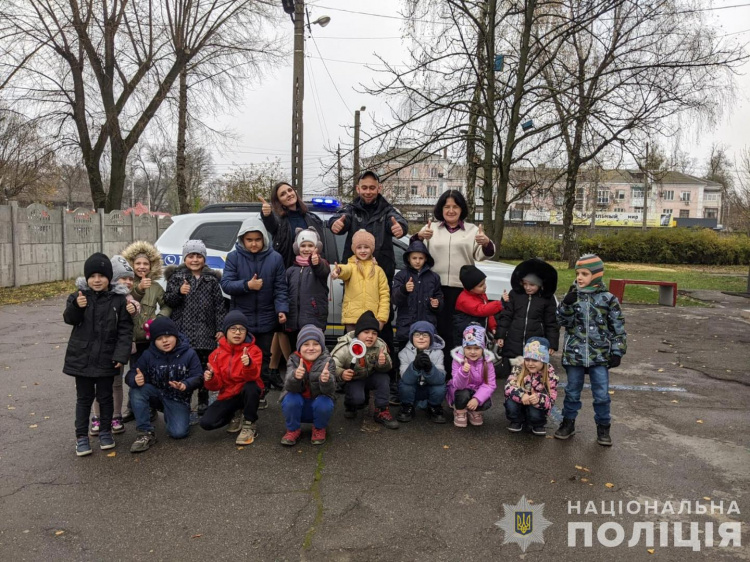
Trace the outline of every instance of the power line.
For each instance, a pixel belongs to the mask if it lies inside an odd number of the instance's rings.
[[[353,111],[351,110],[341,94],[327,66],[324,58],[323,58],[314,36],[311,35],[315,48],[319,55],[320,59],[323,63],[324,68],[334,88],[345,107],[350,114]]]
[[[315,79],[315,75],[311,70],[311,64],[308,59],[305,59],[305,65],[308,69],[312,82],[311,87],[316,116],[321,134],[326,140],[330,138],[330,135],[328,131],[327,126],[322,116],[321,105],[319,99],[319,95]],[[323,130],[325,127],[325,134]]]

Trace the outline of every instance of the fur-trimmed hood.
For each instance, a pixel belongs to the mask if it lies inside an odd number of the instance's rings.
[[[108,290],[116,294],[125,295],[125,296],[130,293],[130,289],[125,285],[116,283],[114,284],[110,283]],[[77,290],[84,291],[93,291],[88,285],[85,277],[81,276],[76,279],[75,286]]]
[[[558,276],[557,271],[552,265],[538,258],[531,258],[519,264],[514,270],[511,276],[511,285],[513,290],[521,293],[525,292],[522,283],[523,278],[529,274],[534,274],[542,280],[543,284],[539,293],[546,298],[553,297],[557,289]]]
[[[150,262],[151,268],[148,277],[155,281],[160,279],[163,274],[163,268],[161,255],[157,248],[151,243],[144,241],[135,241],[126,248],[121,254],[134,269],[134,261],[138,255],[145,254]]]
[[[164,277],[167,282],[175,273],[179,271],[183,273],[190,271],[184,263],[179,265],[173,265],[167,266],[164,270]],[[213,269],[206,265],[205,264],[201,272],[202,275],[210,275],[215,276],[217,280],[221,281],[222,276],[222,272]]]

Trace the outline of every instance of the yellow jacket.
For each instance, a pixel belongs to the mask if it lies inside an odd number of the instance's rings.
[[[351,256],[346,264],[340,264],[341,271],[339,278],[345,282],[345,289],[342,306],[342,324],[355,324],[361,315],[368,310],[372,311],[376,318],[382,322],[387,322],[390,310],[390,294],[388,282],[383,269],[374,263],[372,259],[361,262],[364,272],[363,276],[356,263],[357,257]],[[371,268],[375,268],[374,276],[370,276]]]

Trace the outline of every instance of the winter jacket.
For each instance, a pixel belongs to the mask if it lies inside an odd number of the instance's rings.
[[[543,382],[541,374],[537,373],[533,375],[527,374],[524,378],[522,385],[517,385],[517,382],[522,372],[522,365],[515,365],[513,368],[505,386],[504,396],[511,399],[515,402],[522,404],[522,396],[525,394],[530,394],[532,389],[539,395],[539,402],[535,405],[528,405],[544,411],[548,414],[554,405],[557,398],[557,386],[559,379],[552,365],[548,364],[549,393]]]
[[[279,397],[280,402],[287,393],[297,393],[305,395],[312,399],[322,395],[335,399],[336,379],[336,364],[324,348],[321,354],[311,365],[307,365],[303,379],[298,380],[294,374],[302,359],[298,352],[292,353],[288,359],[283,391]],[[320,382],[320,376],[326,364],[328,364],[329,374],[329,379],[327,383]]]
[[[378,195],[372,204],[366,205],[359,196],[351,203],[344,206],[332,217],[328,221],[328,228],[341,217],[345,217],[345,223],[341,233],[347,233],[342,260],[346,261],[354,254],[351,248],[353,234],[361,229],[365,229],[375,237],[375,247],[374,256],[385,274],[389,284],[392,280],[396,269],[395,255],[392,240],[393,217],[402,228],[405,235],[408,231],[408,224],[406,220],[382,195]]]
[[[453,315],[453,332],[454,342],[460,342],[465,328],[473,322],[475,322],[486,328],[492,333],[496,330],[497,324],[494,315],[499,314],[503,307],[502,301],[489,301],[488,297],[484,294],[477,294],[464,289],[459,295],[456,302],[455,311]]]
[[[203,376],[203,370],[197,354],[190,346],[184,334],[179,334],[176,347],[170,353],[165,353],[157,348],[155,340],[131,368],[126,375],[125,382],[132,388],[138,388],[135,378],[137,374],[137,368],[141,371],[147,384],[151,384],[159,390],[163,398],[181,402],[189,406],[192,392],[202,386]],[[170,381],[183,382],[186,386],[186,391],[180,391],[169,386]]]
[[[463,369],[464,359],[463,348],[459,346],[451,350],[452,364],[452,378],[447,384],[446,401],[452,407],[454,403],[456,390],[469,389],[475,391],[474,396],[481,406],[490,399],[497,386],[494,366],[495,356],[491,351],[484,349],[484,356],[475,361],[469,361],[470,368],[469,373],[464,373]],[[487,382],[484,382],[484,365],[487,365]]]
[[[151,286],[144,290],[140,289],[140,279],[136,278],[131,294],[135,300],[139,302],[141,309],[133,318],[134,324],[134,341],[139,344],[148,341],[143,327],[146,322],[154,319],[157,315],[161,316],[170,317],[171,309],[164,300],[164,290],[160,284],[156,283],[162,276],[162,266],[161,255],[153,245],[144,241],[136,241],[130,245],[122,252],[122,256],[127,260],[132,268],[137,255],[146,254],[151,266],[148,277],[152,282]]]
[[[280,217],[273,213],[267,217],[261,213],[261,219],[267,231],[273,237],[272,248],[282,256],[285,269],[290,267],[295,262],[295,254],[293,250],[293,244],[295,240],[295,234],[292,230],[288,216]],[[309,211],[302,215],[302,217],[309,228],[314,228],[317,232],[320,240],[324,245],[324,225],[321,219],[314,213]]]
[[[434,325],[437,321],[437,314],[443,309],[444,299],[441,287],[440,277],[431,270],[434,265],[434,260],[421,241],[412,241],[403,256],[404,266],[394,277],[392,288],[392,302],[397,309],[396,326],[396,338],[403,341],[408,338],[410,326],[416,321],[427,321]],[[413,252],[420,252],[426,255],[425,263],[421,270],[415,271],[409,264],[409,255]],[[414,289],[411,293],[407,292],[405,286],[411,277],[415,285]],[[439,303],[437,307],[433,308],[430,303],[431,298],[438,299]]]
[[[361,315],[368,310],[372,311],[377,319],[382,322],[387,322],[390,314],[390,294],[388,280],[383,270],[370,259],[361,262],[364,272],[364,276],[359,269],[356,256],[349,257],[348,264],[340,264],[341,272],[339,276],[345,283],[345,288],[342,306],[342,324],[355,324]],[[370,273],[374,267],[375,273],[371,277]]]
[[[312,324],[325,331],[327,323],[329,290],[328,285],[328,280],[330,269],[328,262],[321,257],[317,266],[308,265],[303,267],[294,262],[286,271],[286,278],[289,291],[289,312],[287,316],[286,329],[294,331],[308,324]]]
[[[439,275],[443,286],[462,287],[459,277],[460,268],[465,265],[472,265],[477,261],[483,261],[494,257],[485,255],[482,247],[475,243],[475,238],[478,232],[478,227],[471,223],[464,222],[463,227],[452,233],[450,233],[442,221],[437,226],[433,226],[433,235],[431,239],[424,241],[430,253],[435,259],[433,271]]]
[[[97,292],[88,287],[85,278],[81,277],[76,280],[77,290],[68,297],[63,315],[64,322],[73,326],[67,346],[63,369],[64,373],[73,376],[98,377],[115,377],[120,371],[114,367],[115,363],[125,364],[130,360],[133,332],[133,321],[126,309],[128,288],[124,285],[110,285],[107,290]],[[79,291],[87,298],[86,308],[78,308],[77,300]]]
[[[193,349],[212,350],[216,347],[216,333],[221,331],[222,322],[226,312],[226,305],[220,286],[221,273],[204,266],[199,277],[195,277],[185,264],[177,266],[167,266],[164,276],[167,281],[167,286],[164,296],[164,301],[171,309],[171,317],[181,332],[186,335]],[[185,296],[179,291],[185,280],[190,284],[190,292]]]
[[[627,346],[624,318],[618,299],[601,285],[591,292],[577,291],[577,301],[569,306],[562,301],[557,308],[557,319],[560,325],[565,328],[564,348],[562,365],[577,366],[607,365],[611,355],[624,356]]]
[[[226,337],[222,337],[219,342],[218,348],[213,351],[208,358],[208,362],[214,373],[210,381],[204,381],[205,388],[210,391],[219,391],[217,400],[226,400],[240,394],[246,382],[255,382],[260,389],[265,388],[261,378],[262,353],[260,349],[255,343],[255,338],[249,333],[245,341],[236,345],[229,343]],[[242,362],[242,355],[245,348],[250,359],[250,363],[246,367]]]
[[[431,345],[426,352],[432,363],[432,368],[428,375],[441,374],[444,380],[445,375],[444,356],[444,341],[439,335],[433,335]],[[398,356],[400,363],[399,370],[402,378],[407,371],[417,372],[413,364],[417,354],[417,350],[410,340],[400,351]]]
[[[374,372],[387,372],[391,370],[392,365],[387,345],[382,339],[378,338],[372,347],[367,348],[365,356],[357,360],[355,364],[352,364],[352,356],[349,351],[349,345],[352,340],[356,339],[353,331],[340,337],[331,354],[334,360],[336,368],[336,375],[339,380],[343,381],[342,374],[344,370],[350,369],[354,370],[354,376],[352,380],[365,379]],[[378,362],[381,348],[384,350],[385,360],[385,364],[381,366]]]
[[[243,222],[234,250],[228,254],[220,287],[232,298],[230,308],[240,310],[249,319],[249,332],[256,334],[274,331],[278,323],[278,313],[289,313],[289,296],[283,257],[271,247],[271,239],[261,220],[254,217]],[[261,251],[254,254],[245,249],[241,237],[249,231],[262,233],[264,245]],[[255,276],[264,281],[261,290],[250,290],[246,284]]]

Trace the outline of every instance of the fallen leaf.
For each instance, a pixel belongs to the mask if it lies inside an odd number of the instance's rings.
[[[46,420],[50,419],[50,416],[44,416],[43,420],[44,419]]]
[[[696,423],[703,424],[703,420],[702,419],[698,419],[697,421],[696,419]]]
[[[615,391],[613,390],[611,390],[609,391],[608,392],[609,395],[614,395],[615,393]]]
[[[40,383],[37,382],[33,383],[34,385],[38,386],[39,384]]]
[[[557,482],[555,480],[551,480],[550,483],[554,483],[553,484]]]
[[[679,403],[679,401],[675,399],[675,400],[670,401],[673,403]]]
[[[709,501],[711,500],[711,498],[706,496],[707,497],[703,497],[704,500]]]
[[[545,438],[548,439],[552,439],[555,438],[551,435],[546,435]]]
[[[35,412],[31,412],[30,414],[31,416],[35,415]]]
[[[579,470],[582,470],[583,467],[579,465],[575,465],[575,468]]]
[[[612,483],[605,483],[605,487],[610,488],[614,488],[615,485]]]
[[[527,503],[532,504],[535,502],[532,500],[527,500]]]
[[[28,530],[24,530],[23,533],[26,534],[30,532],[30,530],[26,529]]]
[[[451,447],[448,445],[444,445],[443,447],[444,449],[448,449]]]
[[[107,457],[114,457],[116,456],[116,452],[111,452],[107,454]]]
[[[237,449],[239,451],[243,450],[246,447],[242,446],[238,446]]]
[[[654,554],[655,550],[656,549],[647,549],[647,552],[650,554]]]
[[[588,479],[586,478],[581,478],[581,480],[580,478],[581,482],[588,482]]]
[[[21,388],[23,389],[27,389],[27,386],[26,385],[22,385]]]
[[[13,406],[10,406],[10,404],[7,408],[9,409],[7,410],[14,410],[17,409]]]
[[[194,538],[193,539],[202,537],[202,534],[197,534],[195,535],[194,535],[190,538]]]
[[[38,425],[37,424],[33,424],[29,426],[29,428],[34,429],[38,427]]]
[[[581,469],[585,472],[590,472],[590,470],[588,468],[584,467]]]
[[[59,536],[65,533],[63,532],[65,531],[59,530],[57,531],[55,531],[55,536]]]

